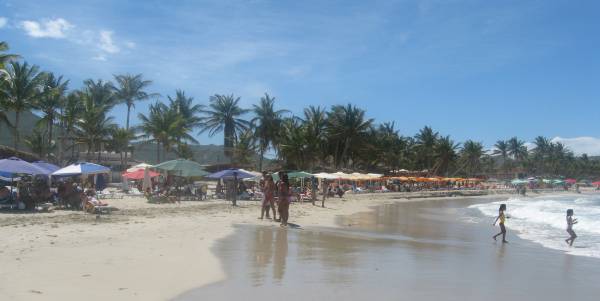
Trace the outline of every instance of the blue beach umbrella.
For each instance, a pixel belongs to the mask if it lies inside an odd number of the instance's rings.
[[[235,173],[236,174],[238,179],[251,178],[255,177],[256,176],[252,174],[238,169],[227,169],[209,175],[205,177],[214,179],[229,178],[233,178]]]
[[[47,175],[51,173],[44,169],[34,165],[16,157],[12,157],[0,160],[0,173],[5,177],[14,177],[15,174],[44,175]]]
[[[32,162],[32,164],[48,171],[50,172],[47,174],[50,174],[60,169],[60,167],[51,163],[44,161],[34,161],[36,162]]]
[[[84,162],[76,163],[60,169],[52,173],[53,176],[64,176],[85,175],[92,175],[106,173],[110,172],[110,168],[100,165],[92,163]]]

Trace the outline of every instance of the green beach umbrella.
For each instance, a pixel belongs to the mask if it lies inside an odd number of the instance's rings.
[[[307,172],[301,171],[297,171],[293,172],[288,172],[288,178],[291,179],[297,179],[310,178],[314,176],[313,174]],[[278,181],[279,179],[279,177],[277,173],[273,173],[272,176],[274,181]]]
[[[210,174],[203,169],[203,167],[198,163],[193,161],[182,159],[177,159],[175,160],[167,161],[154,166],[154,168],[172,172],[172,174],[176,176],[187,177],[199,177],[204,176]]]
[[[514,185],[524,185],[529,183],[529,181],[528,180],[520,179],[515,179],[511,181],[511,184]]]

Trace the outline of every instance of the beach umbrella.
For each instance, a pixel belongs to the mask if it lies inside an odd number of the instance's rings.
[[[524,185],[529,183],[529,181],[528,180],[520,179],[515,179],[511,181],[511,184],[514,185]]]
[[[64,176],[85,175],[94,175],[99,174],[106,173],[110,172],[110,168],[97,164],[86,162],[82,162],[80,163],[76,163],[60,169],[52,173],[53,176]]]
[[[133,180],[139,180],[144,179],[147,170],[150,178],[159,176],[161,174],[153,171],[149,171],[148,169],[139,169],[132,172],[127,172],[122,174],[122,177]]]
[[[4,177],[9,178],[13,178],[15,174],[43,175],[47,175],[51,173],[47,170],[25,161],[16,157],[11,157],[9,158],[0,160],[0,172]]]
[[[595,182],[590,183],[594,186],[600,186],[600,181],[597,181]]]
[[[154,166],[154,168],[164,170],[170,172],[174,175],[184,177],[200,177],[204,176],[208,174],[203,168],[200,164],[194,161],[183,159],[177,159],[175,160],[167,161]]]
[[[297,171],[293,172],[289,172],[288,174],[288,178],[291,179],[301,179],[314,177],[314,175],[310,173],[302,171]],[[273,173],[272,176],[274,181],[278,181],[279,179],[278,173]]]
[[[556,180],[552,180],[552,184],[559,185],[565,184],[565,181],[558,179],[554,179]]]
[[[338,179],[338,177],[334,175],[327,173],[322,173],[324,172],[320,173],[314,174],[315,177],[319,179]]]
[[[575,179],[566,179],[565,182],[569,184],[574,184],[578,181]]]
[[[60,167],[51,163],[44,161],[36,161],[31,163],[34,165],[40,167],[48,171],[50,172],[47,174],[50,174],[59,169],[60,169]]]
[[[143,170],[147,168],[152,168],[155,166],[145,163],[140,163],[128,169],[127,168],[127,172],[133,172],[137,170]]]
[[[252,178],[256,176],[252,174],[239,169],[235,169],[231,168],[232,169],[228,169],[222,170],[206,176],[208,178],[216,179],[227,178],[233,178],[235,173],[238,179]]]

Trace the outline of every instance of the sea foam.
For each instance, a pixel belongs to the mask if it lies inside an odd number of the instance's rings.
[[[537,197],[516,197],[503,201],[491,203],[473,205],[469,207],[477,209],[492,220],[497,216],[499,205],[505,203],[508,207],[506,213],[509,218],[506,222],[506,228],[516,230],[517,235],[521,238],[538,243],[545,247],[564,251],[573,255],[588,256],[600,258],[600,195],[561,195],[546,195]],[[574,209],[575,217],[580,222],[573,227],[578,236],[573,247],[569,247],[564,240],[569,236],[566,232],[566,209]]]

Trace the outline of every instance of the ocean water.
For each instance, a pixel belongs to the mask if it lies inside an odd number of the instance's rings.
[[[477,210],[490,219],[491,224],[498,213],[499,205],[503,203],[507,205],[506,213],[508,217],[506,224],[508,231],[514,230],[520,238],[532,241],[548,248],[564,251],[572,255],[585,256],[600,258],[600,195],[546,195],[534,197],[512,197],[507,200],[490,203],[472,205],[468,207]],[[574,216],[579,222],[572,227],[578,236],[572,248],[563,241],[570,236],[567,232],[566,213],[567,209],[574,209]]]

